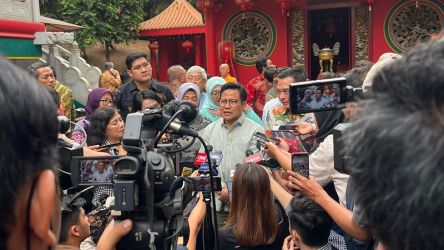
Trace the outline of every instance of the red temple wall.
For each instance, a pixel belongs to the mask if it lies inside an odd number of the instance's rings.
[[[377,61],[379,57],[383,54],[387,52],[394,52],[389,46],[384,36],[384,23],[387,15],[391,9],[393,5],[397,3],[397,0],[385,0],[383,1],[375,1],[372,8],[372,24],[371,22],[372,30],[372,35],[369,41],[373,48],[373,52],[369,56],[370,61]]]
[[[279,4],[274,1],[261,1],[254,5],[254,9],[261,11],[271,18],[277,31],[277,39],[275,48],[269,57],[275,65],[279,66],[288,65],[289,63],[287,58],[288,50],[287,16],[282,14]],[[222,39],[223,28],[228,19],[240,10],[239,6],[235,5],[234,1],[225,1],[224,3],[223,10],[218,12],[215,17],[216,39],[216,43],[219,43]],[[234,67],[235,67],[238,82],[245,84],[254,77],[258,75],[255,65],[248,66],[240,65],[235,63]],[[218,69],[208,69],[208,72],[212,75],[219,75]],[[221,61],[217,60],[217,65],[219,65]],[[214,51],[214,55],[217,56],[217,51]]]

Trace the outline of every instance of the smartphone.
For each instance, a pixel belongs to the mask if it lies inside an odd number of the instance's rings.
[[[309,154],[305,152],[300,152],[296,153],[293,153],[292,156],[292,171],[296,172],[303,176],[307,178],[309,178]]]
[[[73,157],[71,164],[71,180],[74,186],[80,186],[103,185],[113,185],[113,170],[116,162],[119,156],[106,156],[104,157]]]
[[[265,143],[267,142],[271,142],[277,145],[278,143],[279,145],[280,141],[276,139],[271,137],[271,138],[266,136],[265,134],[258,132],[256,132],[252,135],[255,136],[257,139],[257,143],[258,143],[263,147],[265,147]]]
[[[115,144],[102,145],[98,147],[98,149],[107,148],[108,148],[121,145],[121,143],[113,143]]]
[[[346,80],[343,76],[338,78],[326,79],[321,80],[292,83],[290,86],[290,110],[292,114],[298,114],[330,110],[343,108],[349,98],[347,93]]]
[[[212,191],[211,188],[211,183],[210,176],[195,176],[193,177],[188,177],[191,179],[193,187],[193,191]],[[219,176],[214,176],[213,179],[213,187],[214,191],[221,191],[222,189],[221,181],[221,177]]]

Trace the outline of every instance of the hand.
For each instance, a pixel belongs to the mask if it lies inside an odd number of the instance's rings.
[[[219,192],[219,196],[218,199],[223,202],[225,203],[229,203],[230,201],[229,193],[227,187],[225,187]]]
[[[294,247],[294,242],[291,235],[290,235],[286,237],[283,243],[282,250],[292,250],[296,249]]]
[[[310,123],[305,122],[301,122],[297,124],[296,125],[296,129],[295,127],[296,132],[300,135],[313,134],[315,131],[314,126]]]
[[[200,228],[205,217],[206,211],[206,205],[204,201],[203,200],[203,196],[200,192],[199,197],[199,199],[188,218],[188,222],[190,231],[196,234],[199,232]]]
[[[124,149],[122,144],[117,147],[118,155],[127,155],[127,151]]]
[[[106,147],[100,148],[99,149],[100,145],[94,145],[86,147],[88,148],[95,151],[102,152],[106,152],[110,149]]]
[[[288,171],[289,176],[289,180],[291,181],[292,188],[296,188],[302,191],[306,197],[316,202],[318,202],[320,198],[327,194],[326,193],[320,184],[316,182],[312,176],[308,179],[301,175],[297,173],[292,171]]]
[[[130,220],[125,220],[119,223],[117,223],[113,220],[112,220],[105,229],[99,240],[97,245],[96,250],[108,250],[115,249],[115,247],[118,242],[124,236],[130,232],[133,226],[133,222]]]
[[[269,155],[274,158],[276,158],[276,156],[279,152],[281,149],[275,144],[271,142],[266,142],[265,145],[266,146],[268,155]]]
[[[274,138],[279,141],[279,144],[276,145],[283,151],[288,152],[290,148],[290,145],[282,138],[276,137],[278,138]]]
[[[119,72],[117,70],[113,69],[111,69],[111,72],[115,78],[117,75],[119,75]]]

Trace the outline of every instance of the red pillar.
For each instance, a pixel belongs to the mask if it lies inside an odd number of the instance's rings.
[[[200,66],[202,66],[202,61],[201,44],[201,36],[195,36],[195,65]]]
[[[212,8],[208,8],[205,15],[206,19],[206,32],[205,36],[206,58],[206,64],[207,62],[206,68],[207,72],[212,75],[216,75],[217,73],[217,63],[216,42],[215,33],[214,15],[214,11]]]

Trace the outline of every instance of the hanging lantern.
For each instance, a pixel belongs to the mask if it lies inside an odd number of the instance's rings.
[[[185,50],[188,54],[193,46],[194,46],[192,42],[188,40],[185,40],[182,44],[182,46]]]
[[[286,14],[284,13],[288,14],[287,10],[288,10],[291,3],[290,4],[290,0],[276,0],[276,3],[277,1],[280,5],[281,11],[282,11],[282,15]]]
[[[252,8],[253,4],[253,0],[235,0],[235,4],[239,6],[241,11],[247,11],[247,10]]]
[[[214,5],[214,4],[213,0],[198,0],[197,2],[197,6],[204,11],[205,14],[207,14],[208,10],[211,9]]]
[[[372,5],[374,2],[374,0],[368,0],[369,10],[370,13],[372,10]]]

